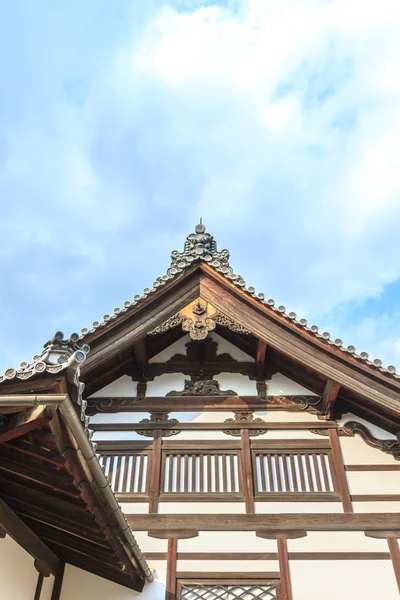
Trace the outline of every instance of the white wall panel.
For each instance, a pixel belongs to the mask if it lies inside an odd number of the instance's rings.
[[[219,382],[220,390],[231,390],[235,392],[241,396],[257,396],[256,382],[249,379],[247,376],[235,373],[221,373],[213,378]]]
[[[43,580],[42,590],[41,591],[40,600],[51,600],[54,582],[54,577],[55,576],[51,575],[49,577],[45,577]]]
[[[400,494],[400,474],[398,471],[378,472],[357,472],[349,471],[346,473],[351,495],[356,494]]]
[[[291,513],[343,513],[343,508],[341,502],[291,502],[255,502],[255,510],[256,514],[262,514]]]
[[[153,357],[149,360],[149,364],[156,363],[162,363],[167,361],[176,354],[181,354],[186,355],[186,344],[191,341],[189,333],[184,336],[175,342]]]
[[[134,531],[134,536],[140,548],[143,553],[154,552],[167,552],[168,546],[168,540],[149,537],[148,533],[144,531]]]
[[[131,378],[127,375],[123,375],[123,376],[117,379],[113,382],[98,391],[90,397],[92,398],[96,397],[113,396],[127,397],[136,396],[137,392],[137,382],[133,382]]]
[[[156,568],[156,574],[157,580],[150,584],[148,582],[141,594],[130,589],[67,564],[65,570],[60,600],[133,600],[137,598],[141,600],[165,600],[166,565],[165,561],[155,561],[151,564]]]
[[[269,430],[263,437],[267,439],[307,439],[305,440],[313,439],[313,440],[317,439],[322,440],[321,436],[313,433],[308,430]]]
[[[350,437],[344,436],[340,436],[339,439],[345,464],[358,465],[364,465],[369,464],[373,465],[386,464],[398,464],[391,455],[386,454],[383,452],[368,445],[358,436]]]
[[[268,395],[297,395],[301,394],[308,395],[315,395],[311,391],[296,383],[285,376],[277,372],[267,383],[268,389]]]
[[[201,531],[197,537],[182,540],[178,540],[178,552],[250,552],[277,552],[277,540],[272,540],[264,539],[257,537],[254,532],[247,532],[225,531],[221,532]]]
[[[388,546],[385,539],[368,538],[362,531],[349,532],[337,531],[333,532],[329,531],[310,531],[305,537],[297,539],[289,539],[287,542],[289,552],[383,552],[388,553]]]
[[[8,535],[4,538],[0,538],[0,600],[22,600],[33,599],[38,579],[38,572],[35,570],[33,557],[24,550]]]
[[[159,502],[159,513],[162,514],[245,514],[245,506],[244,502],[195,502]]]
[[[148,512],[148,503],[146,502],[120,502],[119,504],[123,513],[130,514],[147,514]]]
[[[244,573],[261,571],[262,572],[274,572],[279,571],[279,565],[278,561],[255,560],[242,560],[238,561],[232,560],[177,560],[177,571],[194,572],[237,572]]]
[[[396,439],[396,436],[372,424],[368,421],[357,416],[351,413],[347,413],[342,416],[342,418],[337,422],[341,425],[345,425],[344,424],[349,421],[356,421],[362,424],[367,427],[373,436],[379,439]]]
[[[150,439],[140,435],[133,431],[114,431],[98,431],[94,433],[93,440],[94,442],[105,441],[114,441],[123,440],[127,441],[131,440],[140,441],[148,440]]]
[[[189,377],[179,373],[169,373],[155,377],[154,381],[148,381],[147,388],[146,397],[159,397],[165,396],[170,392],[175,390],[179,392],[184,389],[184,380]],[[166,403],[171,402],[171,398],[166,398]]]
[[[272,410],[268,410],[268,403],[266,412],[255,412],[256,416],[260,416],[262,418],[266,421],[275,422],[313,422],[321,424],[321,422],[316,415],[311,414],[305,411],[297,412],[291,412],[283,410],[276,411]]]
[[[359,513],[400,513],[400,502],[394,501],[391,502],[387,501],[380,501],[375,502],[353,502],[353,508],[354,512]],[[399,518],[399,524],[400,522],[400,516]]]
[[[399,594],[391,561],[351,561],[347,560],[339,561],[290,561],[290,571],[292,583],[293,600],[337,600],[341,598],[360,600],[377,600],[381,598],[385,600],[398,600]]]
[[[225,353],[229,354],[232,358],[238,361],[249,362],[255,362],[254,358],[244,352],[216,333],[212,331],[209,335],[209,337],[218,343],[217,355]]]

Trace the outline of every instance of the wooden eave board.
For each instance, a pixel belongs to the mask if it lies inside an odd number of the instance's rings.
[[[113,548],[103,531],[101,524],[96,520],[94,512],[82,497],[80,489],[82,482],[76,481],[66,469],[65,458],[58,452],[53,436],[49,436],[50,443],[40,446],[35,443],[35,431],[28,435],[0,445],[0,496],[6,503],[37,536],[62,560],[97,575],[116,582],[132,589],[131,581],[120,564]],[[72,460],[70,451],[68,460]]]

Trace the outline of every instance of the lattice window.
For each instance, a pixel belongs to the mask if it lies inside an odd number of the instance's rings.
[[[242,489],[238,455],[236,451],[222,451],[198,452],[194,454],[188,454],[172,452],[164,452],[161,480],[161,493],[168,494],[182,494],[217,493],[229,494],[240,493]]]
[[[149,458],[146,452],[126,455],[109,455],[101,456],[100,461],[106,476],[114,493],[139,494],[145,494],[147,491],[147,475]]]
[[[272,453],[261,450],[253,453],[253,467],[256,493],[260,494],[277,492],[282,493],[331,493],[335,491],[329,460],[327,453],[301,453],[287,452]]]
[[[213,583],[200,581],[198,582],[182,582],[180,586],[178,600],[278,600],[278,581],[271,581],[262,583],[252,582],[217,582]]]

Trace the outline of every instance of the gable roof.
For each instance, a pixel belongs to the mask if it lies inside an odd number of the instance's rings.
[[[283,318],[292,329],[304,332],[322,344],[329,346],[337,350],[374,370],[399,380],[400,376],[396,372],[396,368],[392,365],[385,367],[380,359],[370,360],[368,352],[357,353],[354,345],[344,346],[341,339],[332,339],[328,332],[320,332],[317,325],[309,326],[307,320],[303,318],[298,318],[295,312],[287,312],[286,307],[277,303],[272,299],[266,299],[265,293],[257,293],[254,287],[248,286],[242,276],[235,274],[229,262],[230,254],[227,248],[218,252],[217,243],[211,234],[207,233],[204,225],[201,221],[195,228],[195,233],[190,234],[186,239],[183,252],[173,251],[171,255],[171,264],[165,275],[157,278],[153,284],[152,288],[145,288],[141,295],[135,295],[132,301],[128,300],[124,302],[123,307],[114,309],[113,314],[106,314],[101,321],[94,321],[90,329],[86,328],[82,329],[79,339],[83,341],[91,341],[97,338],[97,334],[105,327],[117,322],[122,316],[130,313],[134,307],[145,302],[154,293],[169,282],[174,280],[191,267],[201,264],[209,266],[250,297],[254,299],[271,312],[276,314]]]

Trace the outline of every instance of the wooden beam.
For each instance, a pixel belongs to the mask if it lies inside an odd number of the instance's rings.
[[[258,375],[261,376],[264,372],[265,361],[266,355],[267,345],[264,341],[260,340],[258,340],[258,342],[256,354],[256,366]]]
[[[244,429],[251,430],[255,429],[274,430],[308,430],[312,429],[331,430],[335,430],[337,424],[333,422],[317,422],[312,422],[247,422],[215,423],[199,422],[193,423],[143,423],[139,424],[135,423],[91,423],[90,427],[95,431],[134,431],[138,430],[143,431],[177,429],[183,431],[193,431],[207,430],[211,431],[228,430],[239,430]]]
[[[395,574],[396,579],[400,593],[400,551],[397,539],[394,537],[388,537],[387,540]]]
[[[344,467],[344,463],[337,431],[336,429],[330,429],[329,433],[332,449],[329,455],[331,470],[337,486],[337,491],[339,491],[341,498],[344,512],[349,513],[353,512],[352,502],[351,500],[346,473]]]
[[[176,591],[177,569],[177,538],[170,538],[168,541],[167,568],[166,594],[165,599],[168,600],[176,600]]]
[[[246,510],[246,514],[252,514],[255,512],[254,505],[254,490],[252,468],[252,459],[250,446],[249,433],[248,429],[240,429],[241,441],[241,449],[240,453],[243,490]]]
[[[398,529],[399,523],[399,513],[325,513],[295,514],[285,513],[275,514],[269,513],[267,514],[148,514],[126,514],[127,521],[134,531],[146,531],[191,530],[195,529],[199,531],[263,531],[267,530],[278,531],[286,530],[327,531],[377,531],[384,530],[388,531]]]
[[[151,466],[149,490],[149,513],[157,513],[158,507],[160,488],[161,467],[162,449],[162,430],[154,431],[153,449],[151,456]]]
[[[56,574],[60,564],[58,557],[42,542],[20,518],[17,514],[12,511],[4,501],[0,499],[0,525],[6,532],[11,537],[25,550],[35,559],[35,565],[39,572],[46,576],[50,574]]]
[[[148,364],[148,355],[146,345],[146,338],[142,338],[135,342],[133,346],[134,355],[137,363],[140,367],[143,375],[146,373]]]
[[[326,383],[322,397],[321,410],[329,415],[332,415],[334,406],[338,396],[340,388],[340,384],[335,382],[329,378]]]
[[[53,418],[55,410],[54,408],[49,408],[45,406],[36,406],[26,411],[18,413],[10,422],[5,432],[0,435],[0,444],[4,443],[27,434],[34,430],[42,427],[46,424]]]

